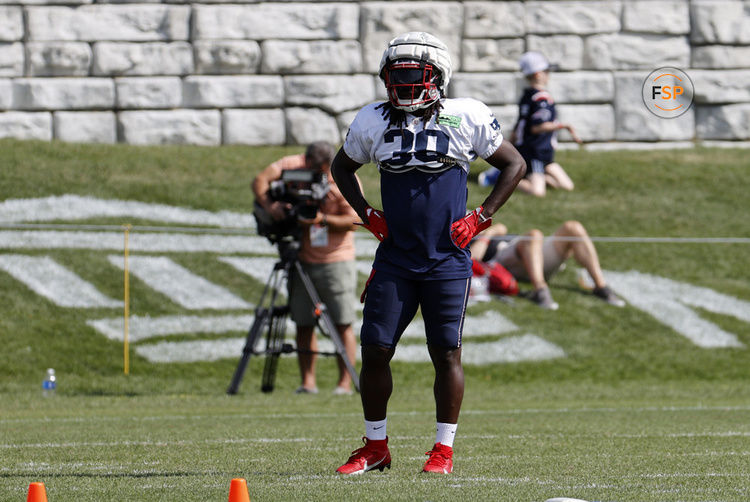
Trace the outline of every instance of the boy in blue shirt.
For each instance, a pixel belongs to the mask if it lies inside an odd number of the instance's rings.
[[[524,158],[527,165],[526,177],[518,184],[518,189],[526,193],[541,197],[546,194],[546,186],[566,190],[573,190],[574,184],[562,167],[554,161],[554,153],[557,143],[556,135],[558,130],[567,128],[575,142],[582,143],[572,125],[558,121],[554,100],[546,88],[549,81],[549,72],[553,65],[539,52],[528,52],[523,54],[519,62],[521,70],[527,80],[529,86],[525,89],[519,103],[519,118],[514,129],[511,140]],[[479,185],[489,186],[494,184],[499,173],[496,169],[490,168],[479,175]]]

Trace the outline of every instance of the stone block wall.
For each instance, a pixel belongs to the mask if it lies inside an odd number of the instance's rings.
[[[517,114],[516,104],[524,82],[517,70],[517,58],[526,50],[540,50],[560,66],[549,84],[563,120],[572,122],[590,147],[635,146],[658,141],[662,145],[692,145],[696,140],[747,143],[750,138],[750,0],[663,0],[367,1],[347,2],[218,0],[190,3],[178,0],[0,0],[0,137],[87,142],[147,144],[184,143],[206,145],[231,144],[303,144],[320,138],[340,143],[353,116],[362,105],[384,98],[384,90],[375,72],[388,39],[411,29],[429,31],[445,41],[452,53],[454,72],[448,95],[477,97],[494,109],[506,131],[512,127]],[[669,65],[685,70],[695,85],[693,108],[677,119],[660,119],[646,110],[641,97],[642,82],[653,69]]]

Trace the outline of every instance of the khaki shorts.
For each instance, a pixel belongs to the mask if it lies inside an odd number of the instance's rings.
[[[302,263],[302,268],[310,278],[321,301],[326,305],[329,316],[335,325],[349,325],[355,321],[355,309],[356,269],[354,260],[341,262],[318,264]],[[314,308],[312,303],[301,279],[293,268],[289,280],[290,318],[300,327],[311,327],[316,325],[317,321],[313,313]]]
[[[521,239],[520,237],[509,242],[501,249],[499,249],[493,259],[505,267],[517,280],[524,281],[528,281],[529,277],[522,261],[517,252],[517,246]],[[553,240],[545,238],[542,246],[544,279],[547,281],[558,271],[565,260],[563,256],[560,256],[555,248]]]

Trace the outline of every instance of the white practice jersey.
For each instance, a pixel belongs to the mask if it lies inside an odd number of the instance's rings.
[[[488,107],[480,101],[470,98],[442,99],[443,107],[437,117],[432,117],[427,124],[423,124],[422,118],[406,113],[406,121],[403,128],[388,125],[388,119],[383,117],[381,103],[370,104],[361,109],[350,126],[343,149],[352,160],[362,164],[374,162],[383,170],[391,172],[403,172],[415,169],[426,172],[438,172],[458,165],[468,173],[470,163],[478,157],[487,158],[499,147],[503,139],[498,121]]]

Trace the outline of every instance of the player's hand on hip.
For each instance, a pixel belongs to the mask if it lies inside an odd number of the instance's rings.
[[[492,221],[491,217],[487,218],[482,215],[483,208],[481,205],[461,219],[454,222],[451,227],[451,237],[454,243],[462,249],[466,247],[473,237],[490,226]]]
[[[375,209],[368,205],[365,210],[367,221],[356,224],[361,225],[372,233],[381,242],[388,237],[388,230],[384,214],[382,211]]]

